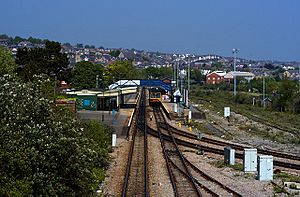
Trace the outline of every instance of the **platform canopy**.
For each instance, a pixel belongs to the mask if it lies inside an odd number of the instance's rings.
[[[171,92],[172,88],[171,85],[166,83],[161,80],[120,80],[108,86],[110,90],[123,87],[139,86],[142,87],[159,87],[167,91]]]

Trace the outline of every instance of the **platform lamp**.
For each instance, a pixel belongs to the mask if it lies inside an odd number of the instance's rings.
[[[233,50],[234,58],[234,96],[236,96],[236,54],[238,53],[239,49],[234,48]]]
[[[103,98],[102,107],[103,107],[102,110],[102,122],[104,122],[104,112],[105,104],[104,89],[104,73],[103,71],[101,80],[102,84],[102,94]]]

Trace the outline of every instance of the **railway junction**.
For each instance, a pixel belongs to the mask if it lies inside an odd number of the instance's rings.
[[[128,121],[125,121],[128,128],[126,136],[118,138],[117,146],[112,154],[114,160],[107,173],[107,177],[100,189],[103,194],[107,196],[273,196],[274,188],[278,186],[274,180],[262,181],[257,180],[257,172],[245,173],[241,167],[243,162],[243,150],[252,147],[248,145],[239,144],[224,140],[220,138],[203,134],[199,138],[199,132],[189,131],[184,125],[180,128],[176,121],[169,119],[174,112],[173,104],[167,103],[151,105],[149,97],[150,94],[147,88],[141,88],[136,98],[136,108],[129,113]],[[272,171],[290,171],[299,176],[300,168],[300,158],[298,155],[284,152],[257,148],[257,155],[269,155],[273,156],[273,166]],[[236,165],[232,166],[224,165],[224,147],[230,147],[236,150],[235,157]]]

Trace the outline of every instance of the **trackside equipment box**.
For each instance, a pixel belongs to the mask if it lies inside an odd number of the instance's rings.
[[[235,163],[235,150],[230,147],[225,147],[224,150],[224,160],[225,164],[234,165]]]
[[[257,177],[259,181],[269,181],[273,180],[273,156],[263,155],[265,156],[258,156],[258,177]]]
[[[257,170],[257,149],[244,149],[244,155],[243,162],[244,172],[256,172]]]

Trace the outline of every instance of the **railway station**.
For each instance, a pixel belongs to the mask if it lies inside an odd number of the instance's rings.
[[[174,196],[200,196],[203,194],[210,196],[244,196],[241,191],[242,185],[237,189],[225,183],[227,181],[214,179],[215,176],[204,170],[195,158],[203,158],[206,154],[211,154],[223,156],[228,165],[235,165],[235,161],[244,161],[243,170],[244,174],[251,173],[257,174],[257,181],[264,182],[273,180],[273,167],[287,167],[300,170],[299,164],[292,164],[278,158],[293,158],[296,160],[300,160],[296,155],[292,156],[288,154],[276,152],[230,142],[225,140],[207,135],[178,125],[178,121],[184,124],[180,114],[186,117],[185,110],[197,113],[197,109],[192,108],[188,109],[181,106],[177,103],[171,103],[170,100],[163,98],[166,91],[156,87],[149,87],[147,88],[139,88],[136,105],[130,119],[133,124],[129,125],[127,137],[128,141],[121,141],[117,148],[118,152],[117,165],[112,173],[120,171],[124,173],[120,182],[122,188],[118,190],[121,193],[114,193],[122,196],[147,196],[150,187],[153,195],[157,195],[171,188]],[[155,184],[155,180],[163,181],[154,175],[159,171],[159,177],[164,176],[169,177],[169,181],[164,181],[160,184]],[[157,161],[165,160],[166,162],[152,162],[153,156]],[[259,192],[254,191],[251,196],[257,196]],[[161,156],[157,156],[156,152],[161,153]],[[114,183],[108,182],[117,187]],[[217,192],[211,189],[213,187]],[[200,116],[199,119],[204,118]]]
[[[122,185],[117,195],[128,196],[146,196],[150,187],[155,190],[154,195],[173,187],[174,196],[200,196],[204,193],[213,196],[243,196],[240,190],[229,186],[203,170],[200,166],[192,162],[194,158],[201,158],[205,155],[212,154],[224,157],[224,162],[228,165],[235,165],[237,161],[243,161],[243,173],[257,173],[257,180],[261,182],[273,180],[273,168],[291,168],[300,170],[299,164],[293,164],[279,158],[300,160],[297,156],[229,142],[222,139],[223,133],[212,124],[206,123],[208,128],[216,137],[208,135],[193,129],[189,126],[191,121],[205,119],[205,114],[189,103],[187,93],[182,94],[177,90],[172,90],[172,87],[157,80],[122,80],[110,85],[108,90],[104,91],[94,90],[85,90],[67,93],[72,97],[76,99],[78,114],[81,119],[101,121],[105,124],[113,127],[117,137],[114,142],[117,152],[115,156],[117,165],[113,172],[123,172],[124,177],[115,181]],[[169,181],[160,186],[156,185],[150,185],[149,178],[162,169],[165,176],[169,176]],[[167,161],[161,164],[156,163],[147,171],[151,162],[147,158],[158,157],[152,151],[162,153],[159,160]],[[206,182],[220,189],[216,192],[211,190],[210,186],[200,181],[204,175]],[[121,176],[114,173],[114,177]],[[181,151],[185,149],[188,153]]]

